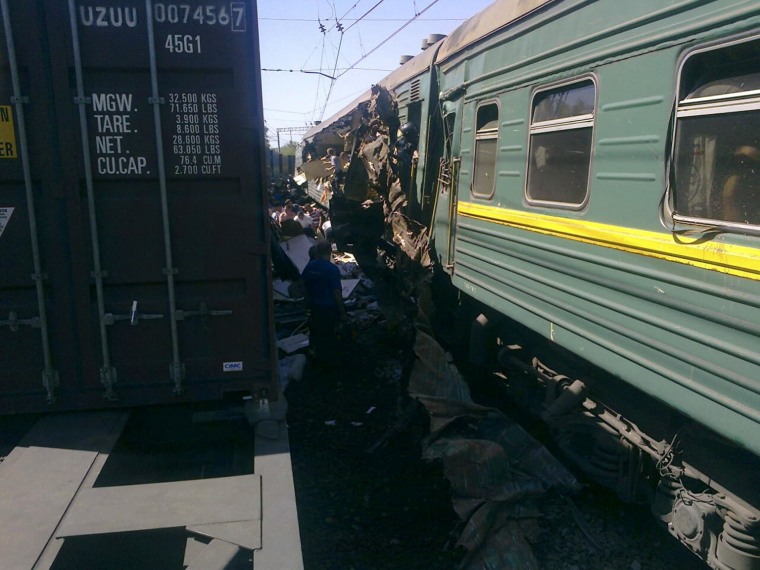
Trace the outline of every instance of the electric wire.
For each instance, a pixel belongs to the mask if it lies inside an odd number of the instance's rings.
[[[335,83],[337,79],[336,75],[335,75],[341,48],[344,35],[345,34],[341,33],[338,49],[336,54],[335,63],[332,76],[334,77],[330,80],[330,84],[321,113],[319,119],[322,120],[333,89]]]
[[[430,8],[436,4],[440,0],[434,0],[424,8],[421,12],[410,19],[403,25],[400,27],[384,40],[363,56],[352,65],[336,77],[336,79],[353,69],[362,61],[386,43],[401,31],[404,29]]]
[[[322,120],[331,96],[335,83],[337,79],[336,72],[340,56],[340,53],[345,32],[363,19],[380,5],[385,0],[378,0],[372,7],[363,14],[352,24],[344,30],[342,27],[337,27],[341,32],[339,44],[336,53],[332,76],[330,83],[319,118],[319,120]],[[336,26],[339,26],[338,20],[336,16]]]
[[[379,6],[385,0],[379,0],[376,4],[350,25],[342,31],[344,32],[348,31],[350,29],[362,20],[369,14]]]

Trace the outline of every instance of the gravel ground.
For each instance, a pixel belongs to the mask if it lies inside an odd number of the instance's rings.
[[[448,487],[439,464],[422,462],[420,441],[427,433],[427,420],[423,412],[415,413],[403,432],[389,431],[396,421],[397,399],[397,381],[400,375],[399,350],[385,342],[378,344],[375,339],[385,337],[383,324],[376,324],[360,335],[352,346],[345,366],[333,369],[316,369],[308,364],[301,382],[292,382],[286,391],[289,404],[289,432],[304,559],[306,570],[455,569],[464,552],[453,547],[458,529],[458,520],[451,507]]]

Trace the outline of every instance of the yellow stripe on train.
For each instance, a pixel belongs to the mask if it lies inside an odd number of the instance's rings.
[[[457,215],[501,224],[525,230],[657,258],[760,281],[760,249],[711,241],[704,242],[696,238],[688,244],[686,237],[600,223],[495,207],[466,202],[458,202]]]

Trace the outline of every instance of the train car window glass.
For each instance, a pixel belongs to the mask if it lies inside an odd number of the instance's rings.
[[[584,202],[587,194],[591,155],[595,102],[595,84],[589,80],[583,82],[537,93],[533,101],[530,130],[530,141],[527,186],[528,200],[553,203],[564,206],[578,206]]]
[[[472,187],[472,195],[487,199],[493,196],[496,164],[499,120],[498,115],[498,105],[493,103],[478,106],[476,118],[475,148]]]
[[[682,67],[676,128],[673,187],[671,196],[675,220],[690,223],[709,223],[739,229],[760,225],[760,41],[755,40],[695,54],[688,59]]]

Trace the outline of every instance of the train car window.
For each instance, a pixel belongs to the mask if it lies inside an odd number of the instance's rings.
[[[478,106],[476,120],[475,146],[472,188],[473,195],[484,198],[489,198],[493,196],[496,164],[499,121],[498,116],[499,111],[496,102]]]
[[[531,116],[527,192],[528,199],[532,201],[548,202],[562,206],[578,206],[585,201],[588,189],[596,92],[595,84],[588,80],[574,84],[539,92],[534,97]]]
[[[674,177],[672,192],[674,219],[689,223],[707,223],[742,228],[760,225],[760,39],[710,50],[692,55],[682,66],[676,122]]]

